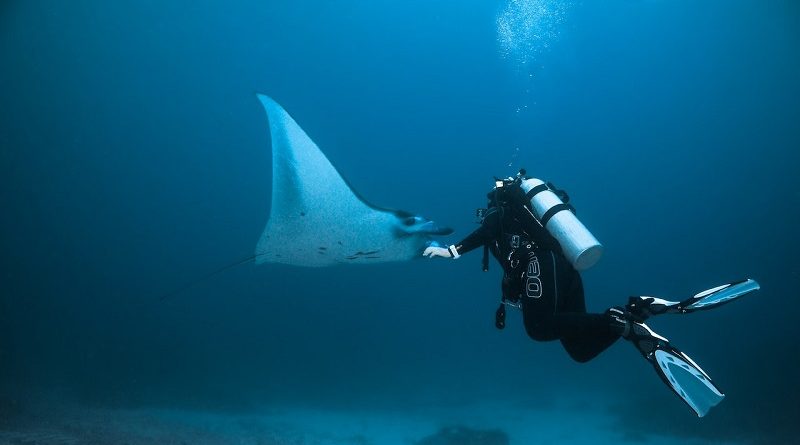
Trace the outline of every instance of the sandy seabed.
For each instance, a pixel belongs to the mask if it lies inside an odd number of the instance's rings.
[[[216,445],[221,444],[252,445],[540,445],[645,443],[649,445],[668,445],[735,444],[735,442],[717,442],[651,435],[627,435],[615,426],[619,422],[600,407],[564,404],[544,410],[497,404],[437,407],[428,406],[411,410],[328,410],[305,407],[270,408],[261,412],[237,413],[183,410],[175,409],[106,409],[75,406],[47,406],[30,410],[0,419],[0,444],[27,445],[50,444],[123,444],[127,445],[156,444]]]

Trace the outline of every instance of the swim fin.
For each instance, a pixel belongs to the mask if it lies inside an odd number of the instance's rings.
[[[644,357],[652,363],[658,375],[670,388],[678,396],[700,417],[705,416],[710,409],[722,401],[724,395],[705,372],[689,357],[670,344],[668,340],[653,331],[645,323],[631,322],[631,328],[626,338],[633,343]]]
[[[760,285],[754,280],[748,279],[716,287],[699,293],[692,297],[680,302],[669,301],[649,296],[636,296],[630,297],[625,309],[641,323],[651,316],[665,314],[684,314],[702,310],[713,309],[747,294],[760,289]]]

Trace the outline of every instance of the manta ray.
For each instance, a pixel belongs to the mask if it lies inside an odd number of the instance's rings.
[[[426,218],[409,212],[378,207],[367,202],[344,179],[319,148],[287,112],[276,101],[265,95],[257,94],[267,114],[271,139],[273,176],[270,215],[255,250],[255,264],[274,263],[311,267],[321,267],[339,264],[362,264],[409,260],[422,257],[422,250],[433,242],[433,235],[449,235],[453,230],[440,227]]]

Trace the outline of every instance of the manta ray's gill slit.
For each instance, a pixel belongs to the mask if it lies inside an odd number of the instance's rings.
[[[354,256],[360,256],[373,255],[381,251],[379,250],[372,250],[374,251],[362,252],[364,251],[359,251],[354,254]]]
[[[359,251],[354,254],[344,257],[348,260],[365,259],[379,259],[382,257],[376,254],[380,252],[380,250],[373,250],[375,251],[362,252],[364,251]]]

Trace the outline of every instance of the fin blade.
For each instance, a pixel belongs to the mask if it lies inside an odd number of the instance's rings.
[[[690,358],[670,345],[661,344],[654,353],[654,366],[661,379],[700,417],[705,416],[709,410],[721,402],[725,396],[702,369]]]
[[[680,303],[680,305],[684,312],[693,312],[699,310],[711,309],[734,300],[740,297],[760,289],[760,285],[755,280],[749,279],[732,283],[710,289],[700,293]]]

